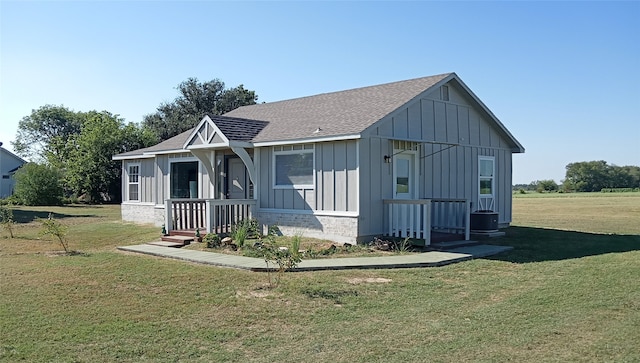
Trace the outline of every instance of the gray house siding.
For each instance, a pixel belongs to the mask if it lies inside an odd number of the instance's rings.
[[[358,225],[359,229],[358,236],[369,236],[382,233],[383,215],[383,200],[392,198],[392,164],[388,164],[383,162],[384,155],[392,155],[392,146],[389,140],[376,137],[372,138],[364,138],[359,141],[360,169],[360,204],[359,221]]]
[[[122,194],[124,202],[128,200],[128,175],[129,165],[136,164],[140,166],[139,171],[139,199],[138,203],[154,203],[153,187],[155,163],[153,159],[137,159],[124,161],[122,180],[123,180],[122,187]]]
[[[20,167],[25,164],[26,161],[18,157],[4,148],[0,147],[0,198],[4,198],[10,196],[13,192],[15,181],[13,177],[13,173]]]
[[[499,223],[503,225],[510,223],[512,218],[511,201],[512,150],[507,139],[499,134],[499,130],[492,127],[488,116],[475,108],[469,100],[452,84],[448,87],[449,101],[441,100],[441,89],[420,95],[403,107],[387,116],[364,132],[360,144],[360,190],[361,194],[360,203],[359,236],[382,234],[383,200],[392,198],[393,166],[383,162],[384,155],[393,155],[392,139],[419,142],[418,198],[447,198],[472,200],[472,210],[477,209],[478,197],[478,156],[491,156],[495,158],[495,185],[494,210],[499,211]]]
[[[347,141],[323,142],[314,144],[315,184],[313,188],[297,189],[278,189],[273,187],[273,147],[262,147],[258,154],[260,168],[259,185],[259,208],[293,210],[307,210],[337,212],[356,212],[358,208],[358,162],[357,158],[358,152],[356,139]]]

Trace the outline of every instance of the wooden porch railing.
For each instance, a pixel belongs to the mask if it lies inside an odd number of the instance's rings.
[[[168,199],[166,202],[165,210],[167,214],[165,220],[165,227],[167,231],[174,230],[187,230],[199,228],[204,230],[206,227],[206,201],[202,199]]]
[[[382,202],[387,205],[387,235],[394,237],[425,239],[425,245],[430,245],[431,239],[431,200],[427,199],[417,200],[407,200],[387,199]]]
[[[387,205],[386,227],[387,235],[394,237],[425,239],[425,245],[431,245],[431,230],[447,233],[463,234],[465,240],[470,240],[470,202],[465,199],[448,199],[438,198],[436,199],[401,200],[384,200],[383,203]]]
[[[462,234],[464,235],[464,240],[470,240],[470,221],[471,205],[468,199],[439,199],[431,199],[432,203],[432,223],[431,228],[435,231],[447,233]]]
[[[165,205],[165,227],[168,233],[171,230],[192,230],[199,228],[204,232],[229,233],[232,226],[242,220],[252,218],[252,210],[255,209],[256,201],[252,199],[228,199],[224,200],[216,199],[167,199]]]

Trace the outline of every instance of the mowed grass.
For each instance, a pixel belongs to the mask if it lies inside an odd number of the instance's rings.
[[[4,231],[0,240],[0,361],[59,362],[276,362],[397,362],[504,361],[530,362],[551,361],[640,361],[638,342],[640,338],[640,196],[576,196],[569,198],[514,198],[514,227],[508,228],[506,237],[490,241],[516,247],[509,253],[438,268],[386,270],[360,270],[287,273],[277,288],[269,288],[267,275],[118,252],[114,246],[148,241],[158,237],[159,229],[120,223],[118,206],[59,208],[21,208],[25,220],[15,229],[19,238],[9,239]],[[60,249],[55,243],[38,239],[38,224],[28,215],[49,212],[58,213],[62,222],[69,225],[70,247],[85,253],[69,257],[51,253]],[[577,216],[576,212],[585,209],[590,217]]]

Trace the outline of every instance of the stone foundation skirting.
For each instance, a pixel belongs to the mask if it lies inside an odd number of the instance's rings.
[[[329,240],[341,243],[347,243],[356,244],[358,229],[358,216],[338,216],[320,215],[308,213],[302,214],[258,211],[254,216],[265,229],[272,225],[277,225],[282,233],[289,236],[299,234],[309,237]]]
[[[159,206],[148,204],[122,203],[121,208],[122,220],[128,222],[151,224],[158,226],[164,225],[165,214],[165,210],[164,206]]]

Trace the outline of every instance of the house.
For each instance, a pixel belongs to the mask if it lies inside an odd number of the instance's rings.
[[[151,147],[113,156],[114,160],[122,160],[123,197],[122,220],[165,225],[168,230],[201,228],[210,231],[220,232],[236,221],[251,216],[264,225],[277,225],[284,234],[300,234],[345,242],[364,241],[378,235],[421,238],[428,244],[434,231],[462,234],[465,239],[469,238],[469,214],[478,210],[495,211],[500,227],[508,226],[512,217],[512,153],[524,153],[524,148],[498,119],[454,72],[427,77],[288,100],[240,107],[222,116],[206,116],[195,128]]]
[[[15,182],[12,176],[20,167],[26,163],[26,161],[1,146],[4,144],[0,141],[0,173],[1,177],[0,182],[0,198],[5,198],[12,195]]]

